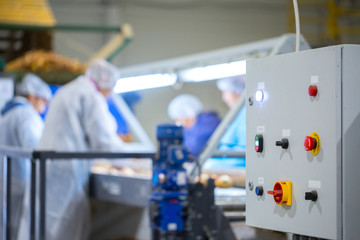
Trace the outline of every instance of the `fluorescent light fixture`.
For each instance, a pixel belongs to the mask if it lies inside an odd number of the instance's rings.
[[[244,61],[235,61],[235,62],[219,64],[193,68],[181,71],[181,77],[184,81],[191,82],[199,82],[203,81],[219,79],[241,75],[247,74],[246,73],[246,60],[242,60]]]
[[[173,85],[175,84],[177,79],[175,74],[151,74],[149,75],[144,75],[133,77],[122,78],[118,80],[114,89],[114,92],[117,93],[129,92],[139,90],[169,86]]]

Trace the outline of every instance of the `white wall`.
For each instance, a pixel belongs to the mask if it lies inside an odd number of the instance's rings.
[[[216,0],[210,1],[196,0],[147,0],[107,1],[106,5],[101,3],[105,1],[88,0],[76,0],[72,1],[52,0],[50,2],[58,22],[71,24],[116,25],[127,22],[132,25],[135,35],[133,42],[115,58],[114,63],[119,66],[124,66],[181,56],[268,38],[281,35],[286,32],[287,1],[283,0],[262,1],[256,0]],[[143,100],[136,108],[136,114],[151,138],[155,140],[155,127],[158,123],[169,120],[167,113],[167,104],[175,96],[182,93],[191,93],[197,95],[204,103],[206,109],[218,110],[223,117],[228,108],[222,103],[220,93],[216,88],[215,81],[195,84],[185,84],[183,88],[177,91],[170,87],[142,91]],[[104,44],[109,34],[95,33],[77,33],[57,32],[55,36],[55,51],[71,57],[77,57],[83,61],[87,60],[89,53],[94,52]]]
[[[255,3],[224,4],[225,6],[218,4],[186,4],[190,6],[181,7],[181,4],[160,4],[156,7],[146,6],[147,4],[136,4],[128,2],[123,5],[121,18],[122,22],[128,22],[133,26],[135,37],[133,42],[116,58],[115,62],[120,66],[128,65],[159,60],[196,53],[272,37],[285,33],[286,27],[286,1],[282,4],[275,3],[262,5]],[[223,117],[228,109],[221,99],[220,93],[216,88],[215,81],[195,84],[185,84],[181,90],[177,91],[169,87],[143,91],[143,102],[137,106],[136,113],[148,133],[154,140],[156,124],[163,121],[170,121],[167,115],[167,104],[175,96],[182,93],[190,93],[198,96],[203,102],[206,109],[216,109]]]
[[[97,26],[120,26],[119,13],[119,7],[115,3],[105,4],[108,1],[96,0],[50,0],[49,2],[58,24],[63,25]],[[54,40],[53,44],[55,52],[70,57],[79,59],[81,61],[85,62],[105,44],[111,34],[102,32],[74,31],[56,31],[54,35]]]
[[[257,0],[249,1],[230,1],[226,0],[208,1],[183,1],[186,2],[201,2],[201,4],[172,4],[180,1],[161,1],[169,4],[158,4],[153,7],[149,4],[142,3],[136,4],[130,2],[146,2],[133,0],[134,1],[123,1],[121,14],[120,18],[122,22],[127,22],[132,25],[135,33],[135,37],[134,42],[119,55],[115,62],[122,65],[126,65],[152,61],[191,54],[263,39],[283,34],[286,30],[287,11],[286,6],[287,1],[264,1],[267,4],[259,4]],[[219,4],[211,4],[211,2],[216,2]],[[237,2],[237,4],[229,4],[232,2]]]

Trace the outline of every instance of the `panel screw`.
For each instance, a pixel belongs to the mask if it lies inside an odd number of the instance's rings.
[[[254,98],[253,97],[249,97],[248,102],[249,100],[249,105],[252,106],[254,102]]]
[[[250,191],[251,190],[252,191],[254,187],[254,185],[252,181],[249,181],[248,186]]]

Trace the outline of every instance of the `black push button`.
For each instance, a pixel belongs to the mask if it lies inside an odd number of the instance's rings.
[[[276,146],[280,146],[284,149],[287,149],[289,145],[289,142],[287,138],[283,138],[281,141],[276,141]]]
[[[305,195],[305,200],[307,200],[316,201],[318,197],[318,195],[316,191],[314,190],[310,192],[306,192]]]

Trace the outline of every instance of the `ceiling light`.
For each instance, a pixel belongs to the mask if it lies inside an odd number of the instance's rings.
[[[175,84],[177,79],[175,74],[151,74],[147,75],[144,75],[132,77],[122,78],[118,80],[114,89],[114,92],[117,93],[129,92],[134,91],[148,89],[161,87],[170,86]]]
[[[203,81],[219,79],[236,76],[242,75],[246,74],[246,62],[245,60],[239,61],[228,63],[219,64],[193,68],[184,70],[180,72],[181,79],[188,82],[199,82]]]

